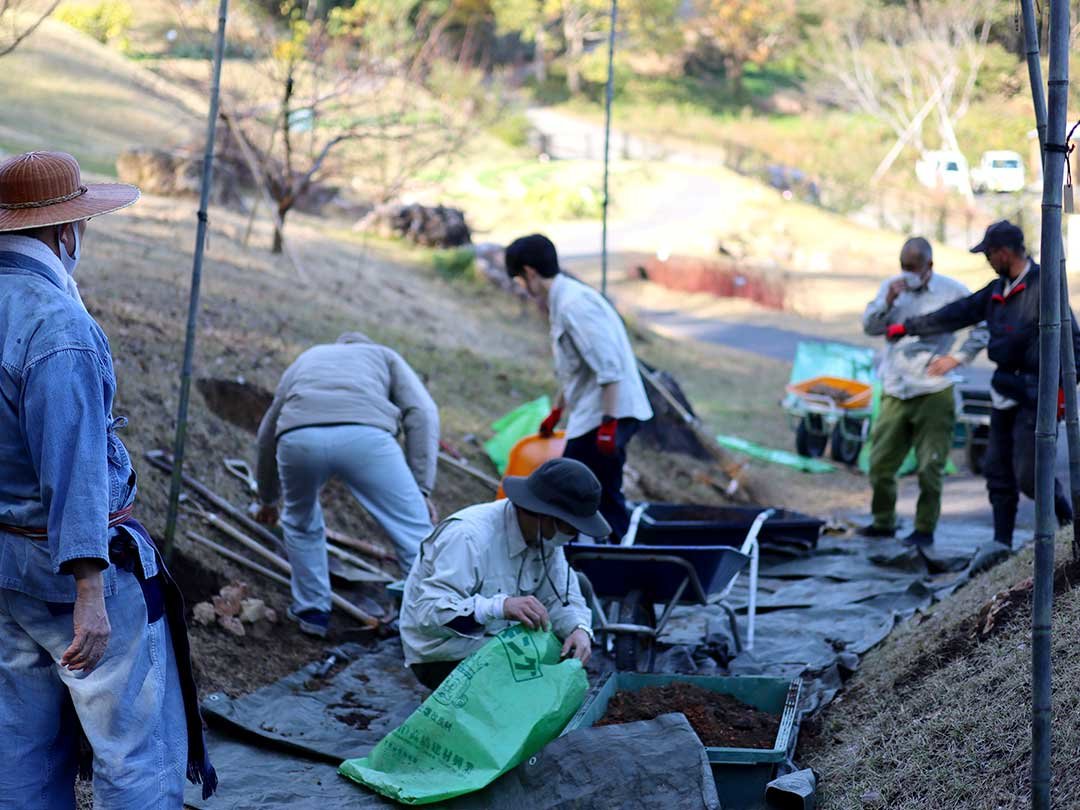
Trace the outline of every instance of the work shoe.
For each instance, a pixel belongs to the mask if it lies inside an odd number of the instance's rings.
[[[922,548],[932,547],[934,540],[933,534],[916,530],[907,535],[900,541],[905,544]]]
[[[856,530],[859,535],[870,538],[891,538],[895,536],[896,528],[886,528],[877,526],[873,523],[865,526],[860,527]]]
[[[329,612],[322,611],[315,609],[309,609],[297,612],[290,606],[286,613],[288,618],[298,624],[301,632],[308,635],[323,638],[328,634],[328,629],[330,616]]]

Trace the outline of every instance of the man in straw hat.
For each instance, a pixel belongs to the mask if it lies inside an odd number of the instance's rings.
[[[587,662],[591,654],[591,615],[561,547],[578,536],[605,537],[611,529],[599,511],[602,490],[596,477],[579,461],[564,458],[547,461],[528,477],[508,477],[503,483],[507,498],[466,508],[447,519],[424,541],[406,582],[400,625],[405,658],[422,684],[435,690],[460,662],[508,625],[519,622],[530,628],[551,628],[564,642],[562,654]]]
[[[127,451],[116,432],[126,421],[111,414],[116,383],[108,340],[82,304],[74,279],[88,220],[134,204],[140,191],[126,184],[83,184],[77,160],[64,153],[30,152],[0,163],[0,693],[0,805],[20,808],[73,809],[76,774],[92,763],[80,760],[80,750],[91,750],[96,807],[181,808],[185,774],[211,793],[217,780],[206,754],[188,654],[182,602],[146,531],[131,517],[137,482]],[[90,747],[80,746],[80,729]]]

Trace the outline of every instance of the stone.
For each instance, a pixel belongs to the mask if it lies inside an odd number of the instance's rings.
[[[198,625],[206,626],[214,623],[217,617],[217,613],[213,605],[208,602],[199,602],[193,606],[193,619]]]

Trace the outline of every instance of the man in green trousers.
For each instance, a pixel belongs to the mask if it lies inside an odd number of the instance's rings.
[[[868,537],[892,537],[896,533],[897,472],[913,447],[915,451],[920,492],[916,510],[914,530],[902,540],[906,543],[922,547],[930,547],[940,514],[943,483],[955,423],[954,380],[949,373],[956,367],[970,362],[987,345],[988,335],[984,323],[974,327],[959,349],[952,351],[955,338],[951,332],[928,337],[908,336],[887,344],[879,373],[883,390],[880,412],[873,430],[869,476],[873,492],[871,509],[874,521],[859,532]],[[970,294],[962,283],[934,273],[931,244],[922,237],[914,237],[906,241],[900,253],[901,273],[884,282],[876,298],[867,307],[862,320],[865,334],[884,337],[890,324],[901,323],[908,318],[932,312]]]

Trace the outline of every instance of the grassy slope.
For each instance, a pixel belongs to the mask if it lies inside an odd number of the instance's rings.
[[[123,148],[134,145],[171,146],[187,143],[202,125],[181,100],[181,95],[149,73],[69,27],[53,21],[46,21],[36,34],[3,59],[0,72],[0,93],[6,102],[0,106],[0,148],[11,153],[47,146],[72,152],[78,157],[85,171],[114,177],[116,158]]]
[[[816,734],[804,736],[802,751],[806,762],[823,776],[823,808],[869,808],[957,810],[994,810],[1029,806],[1031,620],[1030,603],[1025,603],[983,643],[973,639],[972,620],[993,595],[1031,576],[1033,552],[1030,548],[983,575],[915,621],[906,623],[864,658],[862,668],[826,712]],[[1080,652],[1075,643],[1075,629],[1080,621],[1080,590],[1068,590],[1055,596],[1053,653],[1054,703],[1054,807],[1080,807],[1080,783],[1075,770],[1076,751],[1080,748],[1080,699],[1074,687],[1080,675]],[[1069,551],[1063,537],[1058,547],[1058,561],[1068,560]]]

